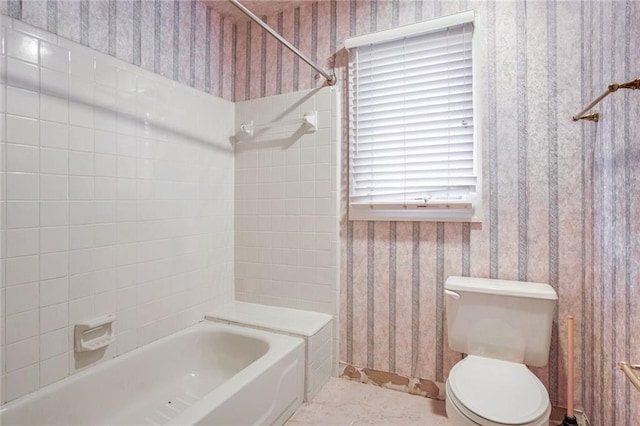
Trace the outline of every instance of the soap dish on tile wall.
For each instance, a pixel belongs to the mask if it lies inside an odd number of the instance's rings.
[[[113,329],[113,322],[116,318],[114,314],[109,314],[98,317],[79,323],[75,324],[74,332],[75,352],[94,351],[104,347],[115,341]]]

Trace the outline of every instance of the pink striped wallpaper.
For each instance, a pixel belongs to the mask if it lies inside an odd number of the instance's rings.
[[[599,124],[583,125],[581,137],[586,147],[586,176],[590,175],[587,224],[591,229],[589,243],[593,261],[590,270],[591,280],[583,296],[585,322],[589,325],[582,330],[586,357],[585,373],[589,379],[583,390],[583,397],[595,424],[640,424],[640,393],[635,390],[617,367],[617,361],[625,360],[637,363],[640,358],[640,274],[638,260],[640,256],[640,220],[636,213],[640,207],[640,144],[640,93],[622,90],[613,94],[595,108],[601,113]],[[635,24],[640,18],[640,8],[637,2],[619,2],[615,3],[587,3],[582,11],[590,31],[585,31],[582,75],[585,86],[586,101],[605,90],[613,82],[623,82],[640,76],[640,52],[633,45],[640,35],[640,28]]]
[[[638,39],[640,10],[638,2],[426,1],[342,0],[316,2],[265,17],[266,21],[326,69],[335,66],[343,88],[347,55],[342,46],[345,38],[474,8],[483,44],[481,121],[483,132],[484,223],[480,224],[383,222],[349,222],[343,214],[348,183],[343,179],[343,202],[341,270],[341,362],[440,381],[445,381],[450,368],[461,357],[447,348],[443,293],[444,280],[452,274],[546,282],[556,289],[560,298],[554,326],[549,366],[534,370],[549,389],[553,404],[566,405],[566,316],[576,317],[576,404],[584,408],[594,424],[640,424],[640,397],[616,368],[617,360],[640,360],[640,316],[637,311],[639,234],[637,181],[640,177],[638,136],[639,108],[635,93],[616,94],[602,104],[603,120],[599,123],[573,123],[569,118],[614,80],[624,81],[638,74],[639,52],[630,41]],[[310,88],[325,82],[254,24],[237,23],[235,100],[241,100]],[[348,140],[344,131],[343,152]]]

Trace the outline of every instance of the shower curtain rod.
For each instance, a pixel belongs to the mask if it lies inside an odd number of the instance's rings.
[[[574,122],[583,119],[596,122],[599,120],[599,114],[597,111],[590,114],[583,115],[588,111],[610,94],[616,91],[621,88],[632,89],[640,90],[640,78],[629,81],[625,83],[619,84],[613,83],[609,85],[606,91],[599,96],[574,117],[572,118]]]
[[[233,5],[268,32],[292,52],[299,57],[310,66],[316,70],[326,79],[328,84],[331,86],[335,85],[337,78],[321,68],[309,59],[299,50],[285,39],[277,32],[264,22],[257,16],[237,0],[229,0]]]

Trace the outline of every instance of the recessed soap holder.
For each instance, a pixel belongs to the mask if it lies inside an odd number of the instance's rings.
[[[98,317],[79,323],[75,324],[74,332],[75,352],[94,351],[104,347],[115,341],[113,329],[113,323],[116,318],[115,314],[109,314]]]

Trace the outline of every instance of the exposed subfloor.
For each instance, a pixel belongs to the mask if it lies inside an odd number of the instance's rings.
[[[379,387],[369,384],[364,384],[344,379],[331,378],[329,382],[317,393],[313,400],[302,405],[287,422],[286,426],[335,425],[418,425],[435,426],[442,425],[453,426],[447,420],[444,401],[435,400]],[[549,426],[558,425],[562,421],[552,421]]]

